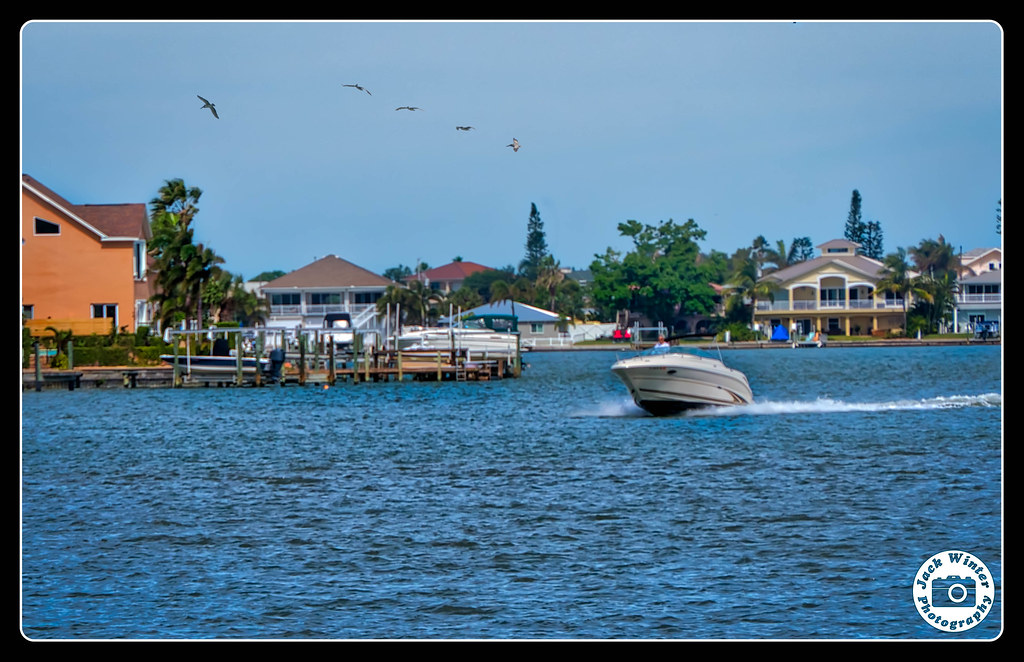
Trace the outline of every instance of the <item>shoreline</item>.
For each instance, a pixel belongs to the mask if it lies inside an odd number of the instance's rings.
[[[43,382],[36,384],[35,368],[22,368],[22,391],[59,389],[70,390],[85,388],[167,388],[172,386],[173,367],[165,365],[150,366],[82,366],[67,370],[44,368],[39,372]],[[802,349],[808,351],[855,347],[918,347],[955,346],[1001,346],[1001,339],[978,340],[970,339],[933,339],[877,339],[853,341],[830,341],[823,347],[793,347],[792,342],[752,341],[742,341],[718,344],[709,342],[686,344],[699,349],[744,350],[760,350]],[[641,350],[628,344],[608,342],[574,346],[533,348],[522,355],[526,358],[532,353],[604,351],[627,352]],[[228,383],[222,383],[218,386],[237,387]]]
[[[929,338],[925,339],[907,338],[896,338],[892,339],[846,340],[828,340],[823,347],[799,347],[795,349],[824,349],[844,347],[918,347],[941,346],[1001,346],[1001,338],[980,340],[961,338],[951,339]],[[714,348],[743,350],[748,349],[794,349],[792,341],[778,341],[763,340],[759,341],[732,341],[728,343],[703,342],[695,343],[686,343],[684,345],[702,349]],[[611,350],[626,351],[635,351],[644,348],[633,346],[627,343],[609,343],[568,346],[535,347],[526,352],[571,351],[607,351]]]

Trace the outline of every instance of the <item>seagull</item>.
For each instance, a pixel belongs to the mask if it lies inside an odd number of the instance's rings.
[[[372,95],[369,91],[360,85],[358,84],[343,84],[344,87],[352,87],[358,89],[356,90],[364,91],[369,95],[373,96]]]
[[[464,131],[468,131],[474,129],[474,127],[470,126],[457,126],[455,127],[457,130]]]
[[[209,108],[215,118],[219,119],[219,116],[215,108],[215,105],[204,98],[198,95],[196,96],[205,104],[200,108]]]
[[[406,106],[400,106],[395,109],[396,111],[399,110],[407,110],[411,111],[422,110],[422,109],[418,107]]]
[[[517,152],[520,147],[520,145],[517,139],[513,138],[513,142],[510,144],[506,146],[508,147],[512,147],[514,152]]]

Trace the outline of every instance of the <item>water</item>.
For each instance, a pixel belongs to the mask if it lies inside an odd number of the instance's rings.
[[[974,629],[953,635],[933,628],[916,612],[910,588],[921,562],[942,550],[965,549],[988,564],[999,585],[1002,577],[1002,400],[1000,349],[995,346],[724,351],[726,362],[746,372],[756,397],[753,406],[653,419],[637,408],[609,370],[615,351],[532,353],[523,378],[485,383],[390,383],[305,387],[43,391],[23,393],[22,477],[22,630],[29,639],[990,639],[1002,631],[1002,587],[996,589],[996,608]]]

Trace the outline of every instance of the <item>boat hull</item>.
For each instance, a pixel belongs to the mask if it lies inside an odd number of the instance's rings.
[[[642,356],[617,361],[612,367],[612,372],[622,381],[638,406],[654,415],[668,415],[696,408],[743,405],[753,403],[753,396],[746,377],[742,372],[729,368],[716,359],[692,355],[666,355]]]
[[[517,336],[509,333],[456,329],[453,334],[447,329],[417,331],[399,337],[398,346],[400,350],[411,349],[446,351],[453,349],[466,350],[476,357],[485,354],[493,356],[511,356],[515,354]]]
[[[176,361],[178,367],[189,372],[194,375],[199,374],[221,375],[228,374],[233,375],[238,373],[238,363],[236,357],[230,356],[187,356],[161,355],[161,360],[174,367]],[[244,357],[242,361],[242,373],[248,375],[254,375],[258,364],[262,372],[266,372],[270,365],[269,359],[262,358],[258,360],[253,357]]]

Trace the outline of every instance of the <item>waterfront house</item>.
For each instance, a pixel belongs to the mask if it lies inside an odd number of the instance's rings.
[[[912,307],[912,300],[904,301],[894,293],[877,291],[877,283],[885,276],[882,262],[857,253],[858,243],[845,240],[833,240],[817,246],[820,256],[767,274],[760,281],[774,284],[774,297],[757,299],[754,321],[764,327],[783,326],[792,333],[803,335],[816,331],[840,335],[882,335],[901,329],[904,324],[904,310]]]
[[[437,290],[447,295],[459,289],[467,277],[478,272],[491,270],[492,268],[473,262],[457,260],[448,264],[407,276],[403,279],[407,284],[414,281],[421,281],[429,289]]]
[[[986,272],[1000,271],[1002,267],[1001,252],[1001,248],[979,248],[962,253],[959,257],[961,266],[960,271],[961,278],[967,277],[971,275],[980,275]]]
[[[334,255],[329,255],[278,278],[263,284],[261,289],[269,304],[268,328],[288,329],[322,327],[325,315],[329,313],[350,313],[355,328],[371,328],[376,326],[376,304],[393,281]]]
[[[1001,268],[968,275],[960,280],[953,326],[955,332],[974,332],[980,323],[995,323],[1001,331],[1002,311],[1001,288],[1002,280]]]
[[[116,329],[132,332],[153,320],[153,307],[149,300],[153,293],[153,284],[147,270],[147,243],[151,234],[146,205],[142,203],[107,204],[74,204],[27,174],[23,174],[21,194],[22,233],[21,248],[22,272],[22,310],[26,325],[34,336],[51,335],[47,327],[70,331],[75,335],[106,334]]]

